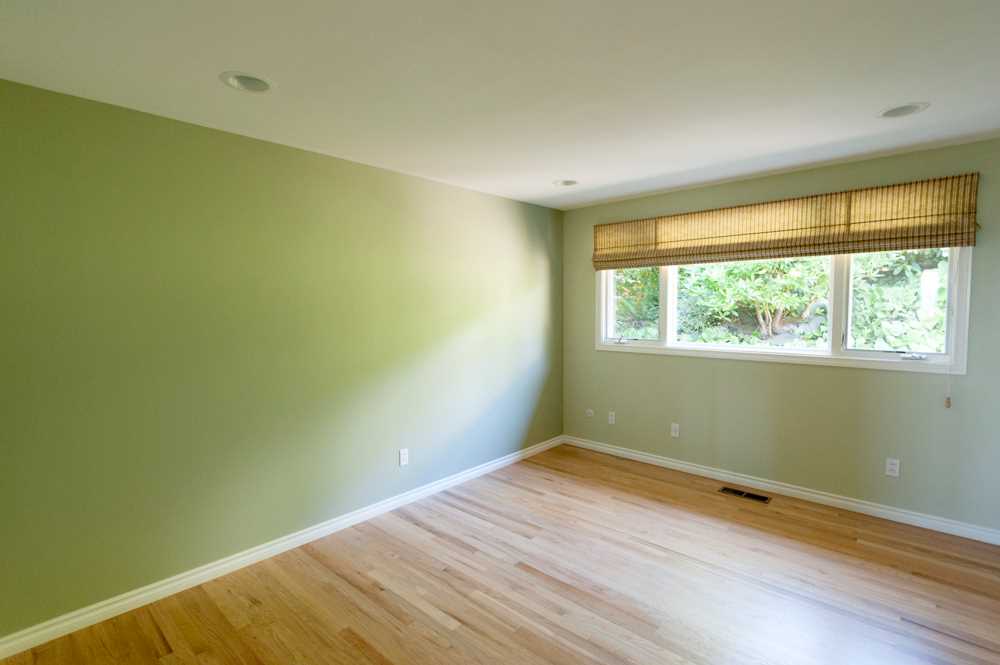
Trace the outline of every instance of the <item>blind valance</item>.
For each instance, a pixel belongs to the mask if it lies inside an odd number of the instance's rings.
[[[594,229],[593,265],[596,270],[802,256],[974,245],[976,238],[976,209],[978,173],[747,205],[598,225]]]

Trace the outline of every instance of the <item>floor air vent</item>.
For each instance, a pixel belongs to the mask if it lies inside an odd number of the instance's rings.
[[[768,503],[771,499],[770,497],[763,495],[745,491],[730,487],[724,486],[719,491],[724,494],[741,497],[762,503]]]

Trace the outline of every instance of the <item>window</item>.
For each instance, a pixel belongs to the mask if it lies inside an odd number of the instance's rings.
[[[744,261],[650,268],[631,268],[598,272],[598,349],[813,363],[938,372],[964,373],[968,291],[971,269],[971,248],[947,248],[879,252],[832,256]]]
[[[898,251],[852,255],[850,270],[850,322],[848,328],[848,349],[921,353],[947,353],[947,340],[949,252],[946,248],[914,251]]]
[[[611,297],[613,315],[610,319],[611,328],[608,333],[611,338],[619,340],[656,340],[660,338],[660,269],[654,268],[643,268],[624,269],[613,271],[614,276]]]
[[[829,345],[829,315],[830,261],[828,257],[734,262],[678,267],[671,270],[672,299],[677,303],[670,310],[676,323],[676,333],[670,336],[672,341],[692,345],[717,345],[754,348],[822,349]]]

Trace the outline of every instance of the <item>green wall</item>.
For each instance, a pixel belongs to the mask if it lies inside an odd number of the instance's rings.
[[[564,421],[566,434],[995,528],[1000,526],[1000,429],[991,418],[1000,405],[1000,290],[1000,140],[865,161],[658,195],[571,211],[564,218]],[[974,251],[968,374],[954,378],[953,409],[943,407],[948,377],[931,374],[595,351],[595,273],[590,264],[593,224],[963,173],[980,171],[979,220],[982,228]],[[884,457],[901,458],[901,478],[883,476]],[[681,438],[669,438],[670,422],[681,424]],[[616,425],[607,425],[606,411],[616,410]],[[597,411],[593,418],[585,417],[587,407]]]
[[[136,112],[0,81],[0,373],[0,635],[198,566],[557,435],[562,431],[561,213]],[[411,466],[398,468],[395,457],[400,446],[410,448]]]

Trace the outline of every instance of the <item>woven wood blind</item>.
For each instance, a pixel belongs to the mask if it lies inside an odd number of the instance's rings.
[[[977,173],[944,178],[674,215],[595,226],[593,264],[596,270],[756,259],[974,245],[976,238]]]

